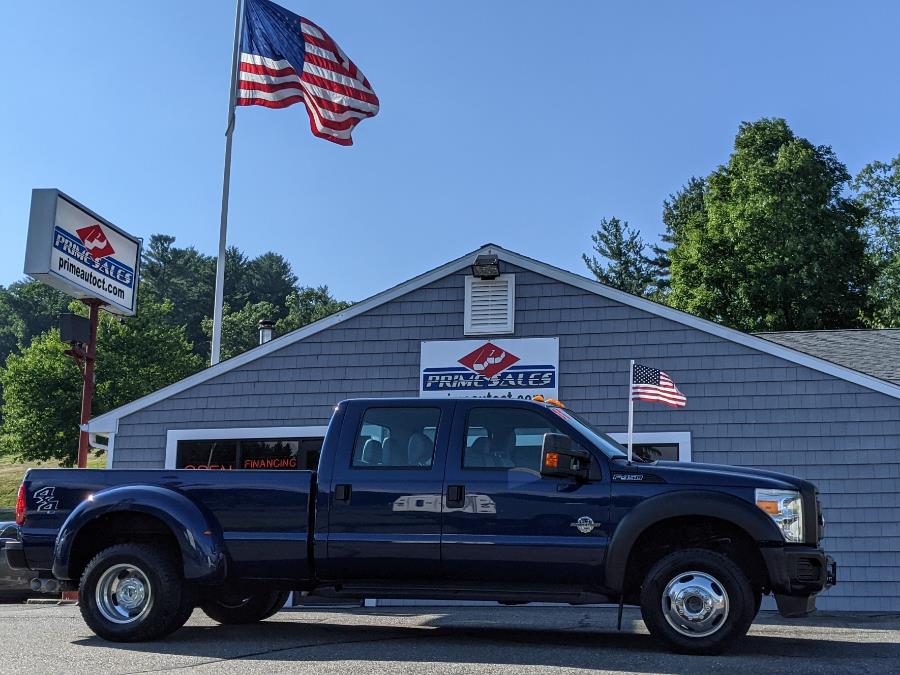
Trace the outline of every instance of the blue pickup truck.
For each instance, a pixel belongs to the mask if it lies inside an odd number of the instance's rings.
[[[334,410],[317,471],[79,470],[30,470],[20,489],[17,510],[19,537],[5,541],[2,551],[13,568],[32,570],[35,589],[79,589],[83,619],[95,633],[114,642],[158,639],[182,627],[196,606],[220,623],[253,623],[280,610],[289,591],[339,598],[466,599],[516,604],[538,602],[639,604],[648,630],[672,649],[686,653],[718,653],[745,634],[759,610],[763,594],[773,593],[783,616],[801,617],[815,610],[815,596],[835,582],[836,566],[820,547],[824,524],[814,484],[783,474],[727,466],[671,462],[629,462],[623,447],[562,406],[520,400],[490,399],[375,399],[343,401]]]

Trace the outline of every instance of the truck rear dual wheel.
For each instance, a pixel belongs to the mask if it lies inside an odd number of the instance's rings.
[[[718,654],[746,634],[758,610],[757,599],[749,581],[739,566],[729,558],[717,552],[700,549],[687,549],[669,554],[657,562],[647,574],[641,590],[641,607],[643,619],[651,635],[663,641],[676,652],[688,654]]]
[[[154,640],[166,636],[184,625],[194,608],[196,597],[193,589],[184,582],[176,555],[170,550],[145,544],[118,544],[101,551],[86,566],[80,583],[79,606],[85,622],[100,637],[117,642],[133,642]]]
[[[201,602],[200,607],[205,614],[219,623],[233,625],[254,623],[271,617],[283,607],[289,595],[288,591],[274,591],[254,594],[223,592],[215,596],[206,598]]]

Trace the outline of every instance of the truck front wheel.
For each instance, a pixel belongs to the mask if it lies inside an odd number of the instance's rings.
[[[118,544],[101,551],[88,563],[81,578],[79,602],[80,611],[86,623],[97,635],[110,641],[123,642],[147,641],[163,637],[183,626],[193,609],[194,593],[185,584],[175,557],[169,550],[144,544]]]
[[[288,591],[274,591],[254,594],[226,592],[203,600],[200,607],[205,614],[214,620],[222,624],[246,624],[258,622],[270,617],[279,611],[284,605],[289,595]]]
[[[751,584],[740,567],[727,557],[717,552],[700,549],[686,549],[666,555],[651,568],[641,588],[641,608],[644,621],[652,635],[666,643],[676,652],[690,654],[716,654],[746,634],[753,620],[757,608]]]

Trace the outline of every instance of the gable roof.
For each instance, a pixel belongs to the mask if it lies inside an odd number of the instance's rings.
[[[857,371],[900,385],[900,329],[849,329],[843,330],[788,331],[780,332],[760,332],[755,335],[801,352],[812,355]]]
[[[756,336],[747,334],[646,299],[623,292],[582,276],[536,260],[492,244],[486,244],[480,248],[434,269],[357,303],[342,311],[284,335],[94,418],[88,423],[87,430],[93,433],[113,433],[117,431],[118,420],[160,401],[228,372],[319,332],[364,313],[444,277],[468,268],[479,254],[496,254],[501,260],[555,280],[745,346],[859,385],[895,398],[900,399],[900,385],[892,383]]]

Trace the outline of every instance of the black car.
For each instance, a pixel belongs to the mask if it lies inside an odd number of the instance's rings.
[[[34,575],[24,573],[20,570],[13,570],[7,565],[5,556],[0,556],[0,603],[13,602],[19,602],[36,595],[30,588],[30,580]],[[18,540],[18,529],[15,522],[0,522],[0,549],[4,546],[6,540]]]

